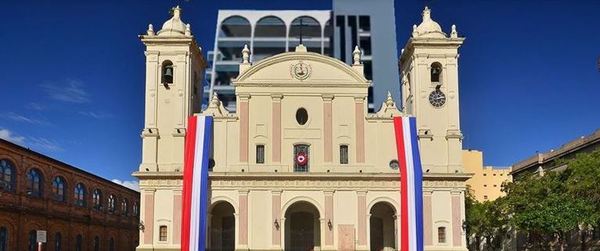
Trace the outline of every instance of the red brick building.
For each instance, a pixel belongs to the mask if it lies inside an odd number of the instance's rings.
[[[0,251],[38,250],[34,239],[36,230],[47,230],[47,242],[43,247],[43,251],[123,251],[134,250],[138,243],[139,229],[139,192],[135,191],[36,152],[4,140],[0,139]]]

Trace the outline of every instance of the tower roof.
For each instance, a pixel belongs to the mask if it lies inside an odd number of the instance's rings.
[[[442,30],[441,26],[431,18],[431,10],[426,6],[423,11],[422,14],[423,19],[421,24],[419,24],[413,32],[413,36],[416,37],[439,38],[446,38],[446,34]]]
[[[174,7],[171,11],[172,13],[172,17],[163,24],[162,29],[158,32],[158,36],[182,36],[186,35],[186,31],[187,27],[185,23],[181,20],[181,8],[178,6]]]

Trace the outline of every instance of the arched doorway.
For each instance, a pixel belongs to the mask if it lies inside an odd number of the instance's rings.
[[[211,218],[209,234],[210,241],[208,250],[216,250],[231,251],[235,250],[235,217],[234,215],[235,211],[233,207],[230,203],[223,201],[216,203],[212,208],[211,213]]]
[[[320,235],[320,215],[318,209],[310,203],[303,201],[292,204],[286,211],[285,216],[285,250],[296,251],[301,251],[320,250],[320,242],[321,244]]]
[[[396,250],[396,213],[393,207],[388,202],[377,202],[370,210],[371,217],[370,218],[370,250],[375,251],[381,251]]]

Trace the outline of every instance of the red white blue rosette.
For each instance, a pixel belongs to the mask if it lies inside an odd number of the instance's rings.
[[[301,166],[305,166],[308,162],[308,157],[305,152],[301,151],[296,154],[295,160],[297,164]]]

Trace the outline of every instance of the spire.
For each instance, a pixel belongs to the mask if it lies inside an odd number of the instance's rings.
[[[361,63],[361,54],[362,54],[360,49],[359,49],[358,45],[356,45],[354,50],[352,54],[353,54],[353,65],[360,65]]]
[[[389,107],[395,105],[394,102],[394,101],[390,92],[389,90],[387,93],[387,97],[385,101],[385,104]]]
[[[248,44],[245,44],[243,49],[242,52],[242,56],[243,60],[242,63],[247,64],[249,64],[250,51],[247,45]]]
[[[457,33],[456,26],[454,23],[451,27],[451,38],[456,38],[458,37]]]
[[[154,30],[153,29],[153,25],[151,24],[148,25],[147,34],[149,36],[154,36],[155,34]]]
[[[427,7],[429,6],[425,6],[425,7],[422,13],[423,21],[424,22],[430,20],[431,20],[431,12],[429,8]]]
[[[172,8],[171,11],[171,15],[172,13],[173,18],[180,19],[181,19],[181,10],[182,10],[179,6],[178,4],[177,6]]]

